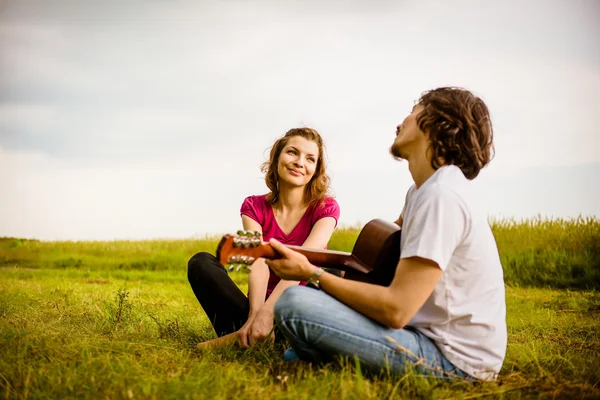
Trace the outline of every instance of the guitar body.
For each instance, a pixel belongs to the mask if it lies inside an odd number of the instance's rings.
[[[367,224],[361,231],[358,237],[352,252],[352,257],[364,266],[372,270],[366,274],[357,271],[353,269],[345,269],[344,278],[368,282],[385,286],[389,286],[394,276],[396,268],[400,258],[400,243],[401,229],[395,224],[379,219],[374,219]]]
[[[357,280],[385,286],[389,286],[393,278],[400,256],[400,240],[401,230],[397,225],[380,219],[374,219],[365,225],[359,234],[352,253],[328,250],[312,249],[289,245],[288,247],[306,256],[311,263],[327,269],[335,269],[344,271],[344,279]],[[279,254],[267,243],[263,242],[255,234],[247,233],[243,236],[226,235],[219,244],[217,250],[217,257],[222,265],[233,264],[243,264],[250,265],[256,258],[261,257],[269,259],[280,258]]]

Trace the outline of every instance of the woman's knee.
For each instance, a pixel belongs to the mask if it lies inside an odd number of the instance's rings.
[[[216,262],[216,258],[211,254],[207,252],[199,252],[192,257],[188,262],[188,281],[202,275],[206,272],[207,268]]]

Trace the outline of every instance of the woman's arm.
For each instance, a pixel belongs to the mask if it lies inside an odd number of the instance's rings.
[[[335,228],[336,220],[330,216],[317,221],[311,230],[310,234],[302,245],[302,247],[318,249],[322,249],[325,248]],[[278,297],[282,294],[284,290],[291,286],[296,285],[301,281],[289,280],[281,280],[276,286],[271,294],[264,304],[262,308],[265,308],[265,312],[269,313],[273,316],[273,309]]]
[[[336,225],[336,220],[332,217],[324,217],[326,218],[319,219],[314,225],[309,235],[305,241],[302,245],[302,247],[318,249],[322,249],[326,247],[331,237]]]
[[[331,217],[327,217],[321,219],[316,222],[307,238],[302,245],[302,247],[317,249],[321,249],[325,248],[336,226],[336,220]],[[276,286],[271,294],[263,306],[265,308],[273,315],[273,309],[278,297],[282,294],[284,290],[291,286],[297,285],[300,281],[281,280]]]
[[[265,302],[265,298],[270,272],[263,258],[259,258],[253,263],[248,276],[248,296],[250,309],[247,321],[237,332],[237,339],[239,344],[245,348],[254,343],[255,339],[252,339],[252,328],[259,311]],[[242,223],[245,230],[257,231],[262,233],[262,229],[261,225],[246,215],[242,215]],[[268,327],[268,332],[272,329]]]
[[[265,294],[267,289],[269,277],[269,271],[264,259],[259,257],[252,265],[248,277],[248,296],[250,307],[249,320],[253,319],[265,302]],[[244,230],[258,231],[262,234],[262,226],[246,215],[242,215],[242,222]]]
[[[335,218],[329,217],[320,219],[316,222],[302,246],[311,249],[324,249],[330,239],[336,224]],[[288,281],[282,279],[273,290],[273,291],[265,303],[262,308],[266,308],[266,311],[273,315],[273,308],[279,297],[288,287],[297,285],[301,281]]]
[[[396,221],[393,222],[396,224],[401,228],[402,228],[403,220],[403,216],[401,213]]]
[[[264,303],[258,312],[254,317],[247,340],[249,345],[253,345],[257,340],[261,340],[267,337],[273,328],[274,314],[274,305],[282,293],[289,287],[298,285],[299,281],[295,280],[280,280],[269,297]],[[313,227],[308,237],[302,245],[304,247],[321,249],[326,246],[336,226],[336,220],[331,217],[326,217],[317,221]],[[267,268],[267,277],[269,272],[266,264],[263,259],[264,266]],[[254,270],[254,263],[251,269]],[[263,302],[264,300],[264,291],[263,293]]]

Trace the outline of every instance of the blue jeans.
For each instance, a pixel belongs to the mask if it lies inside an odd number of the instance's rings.
[[[412,369],[419,374],[445,378],[458,377],[469,377],[466,373],[453,365],[440,351],[434,342],[415,329],[408,327],[401,329],[389,328],[359,313],[322,291],[306,287],[290,287],[280,297],[275,306],[275,319],[278,327],[290,343],[295,352],[300,359],[315,362],[328,362],[337,357],[358,357],[362,367],[374,372],[385,371],[402,374]]]

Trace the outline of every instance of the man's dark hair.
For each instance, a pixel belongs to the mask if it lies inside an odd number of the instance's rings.
[[[482,168],[490,162],[494,155],[493,138],[493,130],[488,108],[481,99],[465,89],[453,87],[444,87],[424,92],[418,102],[424,108],[417,118],[417,123],[420,129],[428,135],[431,142],[432,157],[431,162],[432,167],[436,170],[444,164],[455,165],[461,169],[466,178],[472,180],[477,176]]]

